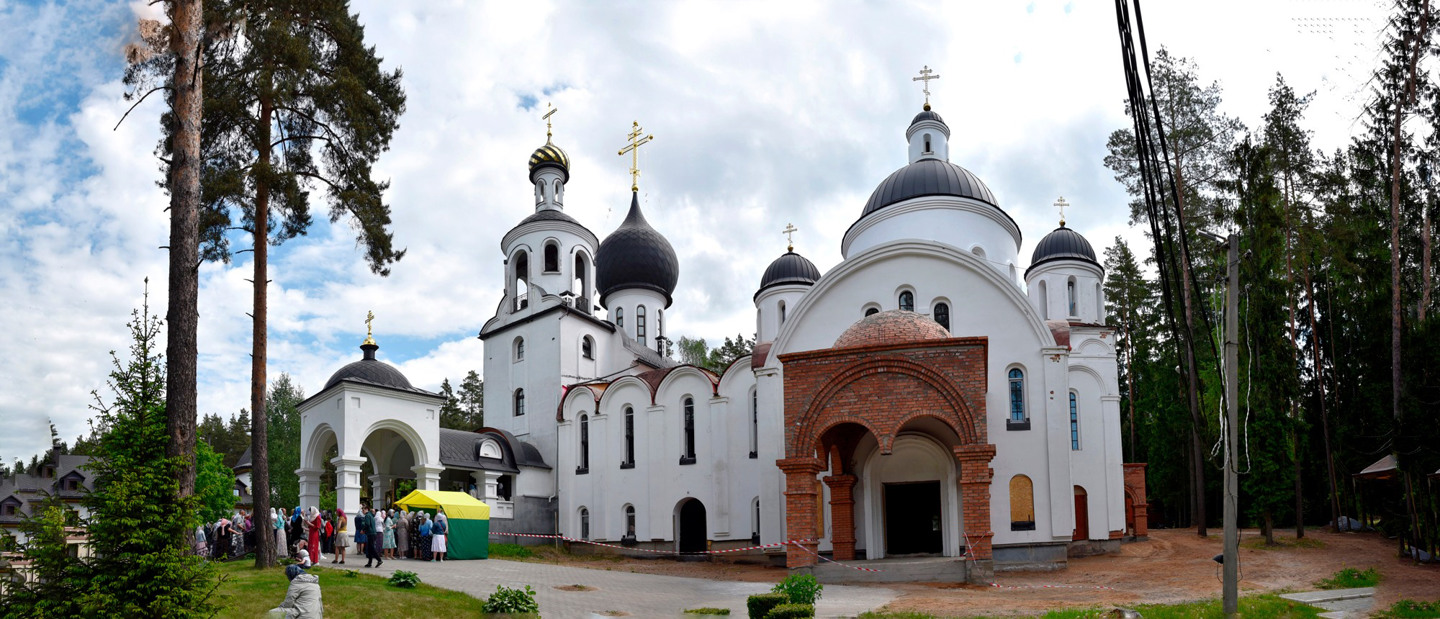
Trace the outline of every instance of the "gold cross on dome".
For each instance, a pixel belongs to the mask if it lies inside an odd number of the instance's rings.
[[[1066,207],[1070,206],[1063,196],[1060,196],[1054,204],[1059,209],[1060,215],[1060,226],[1064,227],[1066,223],[1065,220],[1064,211]]]
[[[367,317],[365,322],[367,326],[367,337],[363,343],[366,345],[375,345],[375,341],[373,339],[373,326],[372,324],[375,317],[372,311],[367,311]]]
[[[793,252],[793,233],[799,230],[794,227],[792,223],[787,223],[786,228],[781,232],[787,236],[788,247],[786,251]]]
[[[547,127],[547,143],[549,143],[552,137],[552,131],[551,116],[558,111],[558,107],[553,107],[551,103],[547,102],[547,107],[548,111],[542,115],[542,119],[546,121]]]
[[[940,79],[940,75],[936,74],[925,65],[920,72],[920,76],[912,78],[912,81],[923,81],[922,91],[925,96],[924,110],[930,110],[929,100],[930,92],[928,86],[928,81]]]
[[[646,136],[637,121],[632,122],[632,130],[627,136],[628,144],[623,148],[619,150],[618,155],[622,156],[627,153],[632,154],[632,164],[630,170],[632,177],[632,192],[638,192],[638,179],[640,172],[638,165],[638,157],[639,147],[652,141],[654,138],[653,134]]]

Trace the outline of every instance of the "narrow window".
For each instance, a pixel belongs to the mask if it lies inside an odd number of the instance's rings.
[[[624,459],[621,465],[622,468],[633,468],[635,459],[635,437],[634,414],[633,408],[626,406],[624,410],[624,428],[625,432]]]
[[[1077,407],[1077,395],[1072,391],[1069,395],[1069,404],[1070,434],[1072,451],[1077,451],[1080,449],[1079,444],[1079,425]]]
[[[757,497],[752,500],[752,544],[759,544],[760,526],[760,506],[759,497]]]
[[[523,389],[516,389],[514,397],[514,416],[523,416],[525,413],[525,397]]]
[[[1011,478],[1009,485],[1011,520],[1011,531],[1031,531],[1035,530],[1033,487],[1031,479],[1024,475],[1017,475]]]
[[[537,181],[535,184],[535,198],[537,204],[543,202],[544,186],[543,181]]]
[[[522,250],[516,254],[513,274],[514,282],[514,293],[516,300],[516,309],[525,309],[528,305],[528,254]]]
[[[627,536],[633,539],[636,535],[636,511],[634,506],[627,504],[624,509],[624,513],[626,530],[626,536]]]
[[[582,338],[582,356],[586,359],[594,359],[594,339],[587,335]]]
[[[1048,296],[1046,283],[1043,280],[1038,283],[1038,294],[1041,317],[1042,320],[1048,320],[1050,315],[1048,304]]]
[[[636,308],[636,337],[637,341],[644,343],[646,339],[646,310],[645,306],[641,305]]]
[[[590,312],[590,306],[585,298],[587,294],[588,274],[587,264],[583,254],[576,254],[574,264],[574,277],[572,283],[572,290],[577,296],[583,298],[580,304],[586,312]]]
[[[1067,283],[1068,316],[1073,317],[1077,315],[1076,310],[1077,306],[1076,301],[1075,281],[1072,277]]]
[[[1095,294],[1095,306],[1096,310],[1095,323],[1103,323],[1105,318],[1103,292],[1100,283],[1096,283],[1094,288]]]
[[[656,323],[657,325],[657,337],[663,338],[665,334],[664,327],[664,309],[657,309]]]
[[[580,511],[580,535],[581,539],[586,540],[590,539],[590,523],[589,512],[587,508],[581,506]]]
[[[951,329],[950,321],[950,316],[948,304],[943,303],[939,303],[935,305],[933,312],[934,320],[948,331]]]
[[[618,306],[615,310],[615,322],[616,326],[623,329],[623,308]]]
[[[779,313],[779,321],[780,325],[784,325],[786,318],[786,305],[784,301],[780,301],[778,305]]]
[[[552,242],[545,245],[544,250],[544,272],[559,272],[559,249],[558,244]]]
[[[879,312],[878,308],[871,307],[864,310],[864,316],[868,317],[875,314]]]
[[[758,389],[751,392],[750,411],[750,447],[749,458],[754,459],[758,458]]]
[[[924,153],[928,154],[932,152],[931,139],[931,135],[927,133],[923,135],[923,145]]]
[[[564,187],[562,183],[559,179],[556,179],[553,184],[554,196],[556,202],[560,204],[563,200]]]
[[[1013,423],[1022,423],[1026,420],[1024,401],[1024,380],[1023,371],[1018,368],[1010,369],[1008,374],[1009,382],[1010,412],[1010,421]]]
[[[518,336],[514,341],[514,361],[524,361],[525,349],[524,339]]]
[[[905,311],[914,311],[914,294],[908,290],[900,294],[899,299],[899,309]]]
[[[692,464],[696,462],[695,451],[695,411],[693,398],[686,397],[683,402],[683,452],[679,464]]]
[[[588,416],[582,414],[579,419],[580,427],[580,443],[579,462],[576,473],[581,474],[588,473],[589,447],[589,427]]]

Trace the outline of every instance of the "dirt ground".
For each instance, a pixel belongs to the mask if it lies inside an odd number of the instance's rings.
[[[1191,530],[1151,530],[1149,540],[1125,544],[1119,553],[1070,560],[1068,569],[1051,572],[1003,572],[997,575],[998,588],[942,583],[891,584],[877,585],[901,590],[902,596],[886,608],[895,611],[918,611],[942,616],[985,614],[1030,615],[1057,608],[1130,606],[1151,603],[1173,603],[1220,597],[1219,566],[1210,558],[1221,552],[1221,534],[1215,529],[1208,538],[1200,538]],[[1258,530],[1243,530],[1241,551],[1242,593],[1312,590],[1316,581],[1327,578],[1342,568],[1377,568],[1383,576],[1376,595],[1376,608],[1386,608],[1401,598],[1430,601],[1440,600],[1440,565],[1417,566],[1398,557],[1396,544],[1375,534],[1335,533],[1307,529],[1308,544],[1294,545],[1293,530],[1276,536],[1283,546],[1272,549],[1262,548]],[[781,568],[751,564],[569,556],[562,561],[575,566],[646,573],[756,582],[778,582],[787,572]]]

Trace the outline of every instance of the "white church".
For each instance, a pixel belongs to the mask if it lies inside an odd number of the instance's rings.
[[[995,569],[1061,567],[1069,554],[1112,550],[1126,537],[1146,534],[1143,464],[1122,464],[1114,329],[1104,325],[1103,272],[1089,241],[1062,223],[1037,244],[1026,271],[1017,268],[1022,232],[981,179],[948,159],[949,128],[927,101],[895,146],[898,169],[880,182],[842,239],[842,261],[824,274],[792,248],[756,275],[756,349],[718,374],[667,357],[666,321],[681,266],[666,236],[648,223],[634,193],[626,219],[603,239],[564,211],[570,159],[550,138],[528,160],[536,204],[499,242],[507,290],[483,330],[486,429],[470,432],[439,428],[440,396],[414,387],[398,370],[376,358],[376,342],[367,336],[361,359],[342,367],[302,405],[301,505],[317,505],[324,462],[334,464],[338,505],[354,515],[365,483],[376,505],[394,501],[397,481],[412,478],[419,489],[468,490],[491,505],[493,532],[548,534],[648,549],[699,552],[792,542],[767,551],[793,569],[813,566],[821,555],[842,561],[908,556],[953,557],[968,579],[984,582]],[[637,124],[628,151],[645,143]]]

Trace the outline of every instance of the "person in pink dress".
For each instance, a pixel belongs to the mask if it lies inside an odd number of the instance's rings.
[[[306,517],[309,531],[308,540],[308,548],[312,564],[317,564],[320,560],[320,535],[324,525],[321,515],[317,507],[312,506]]]

